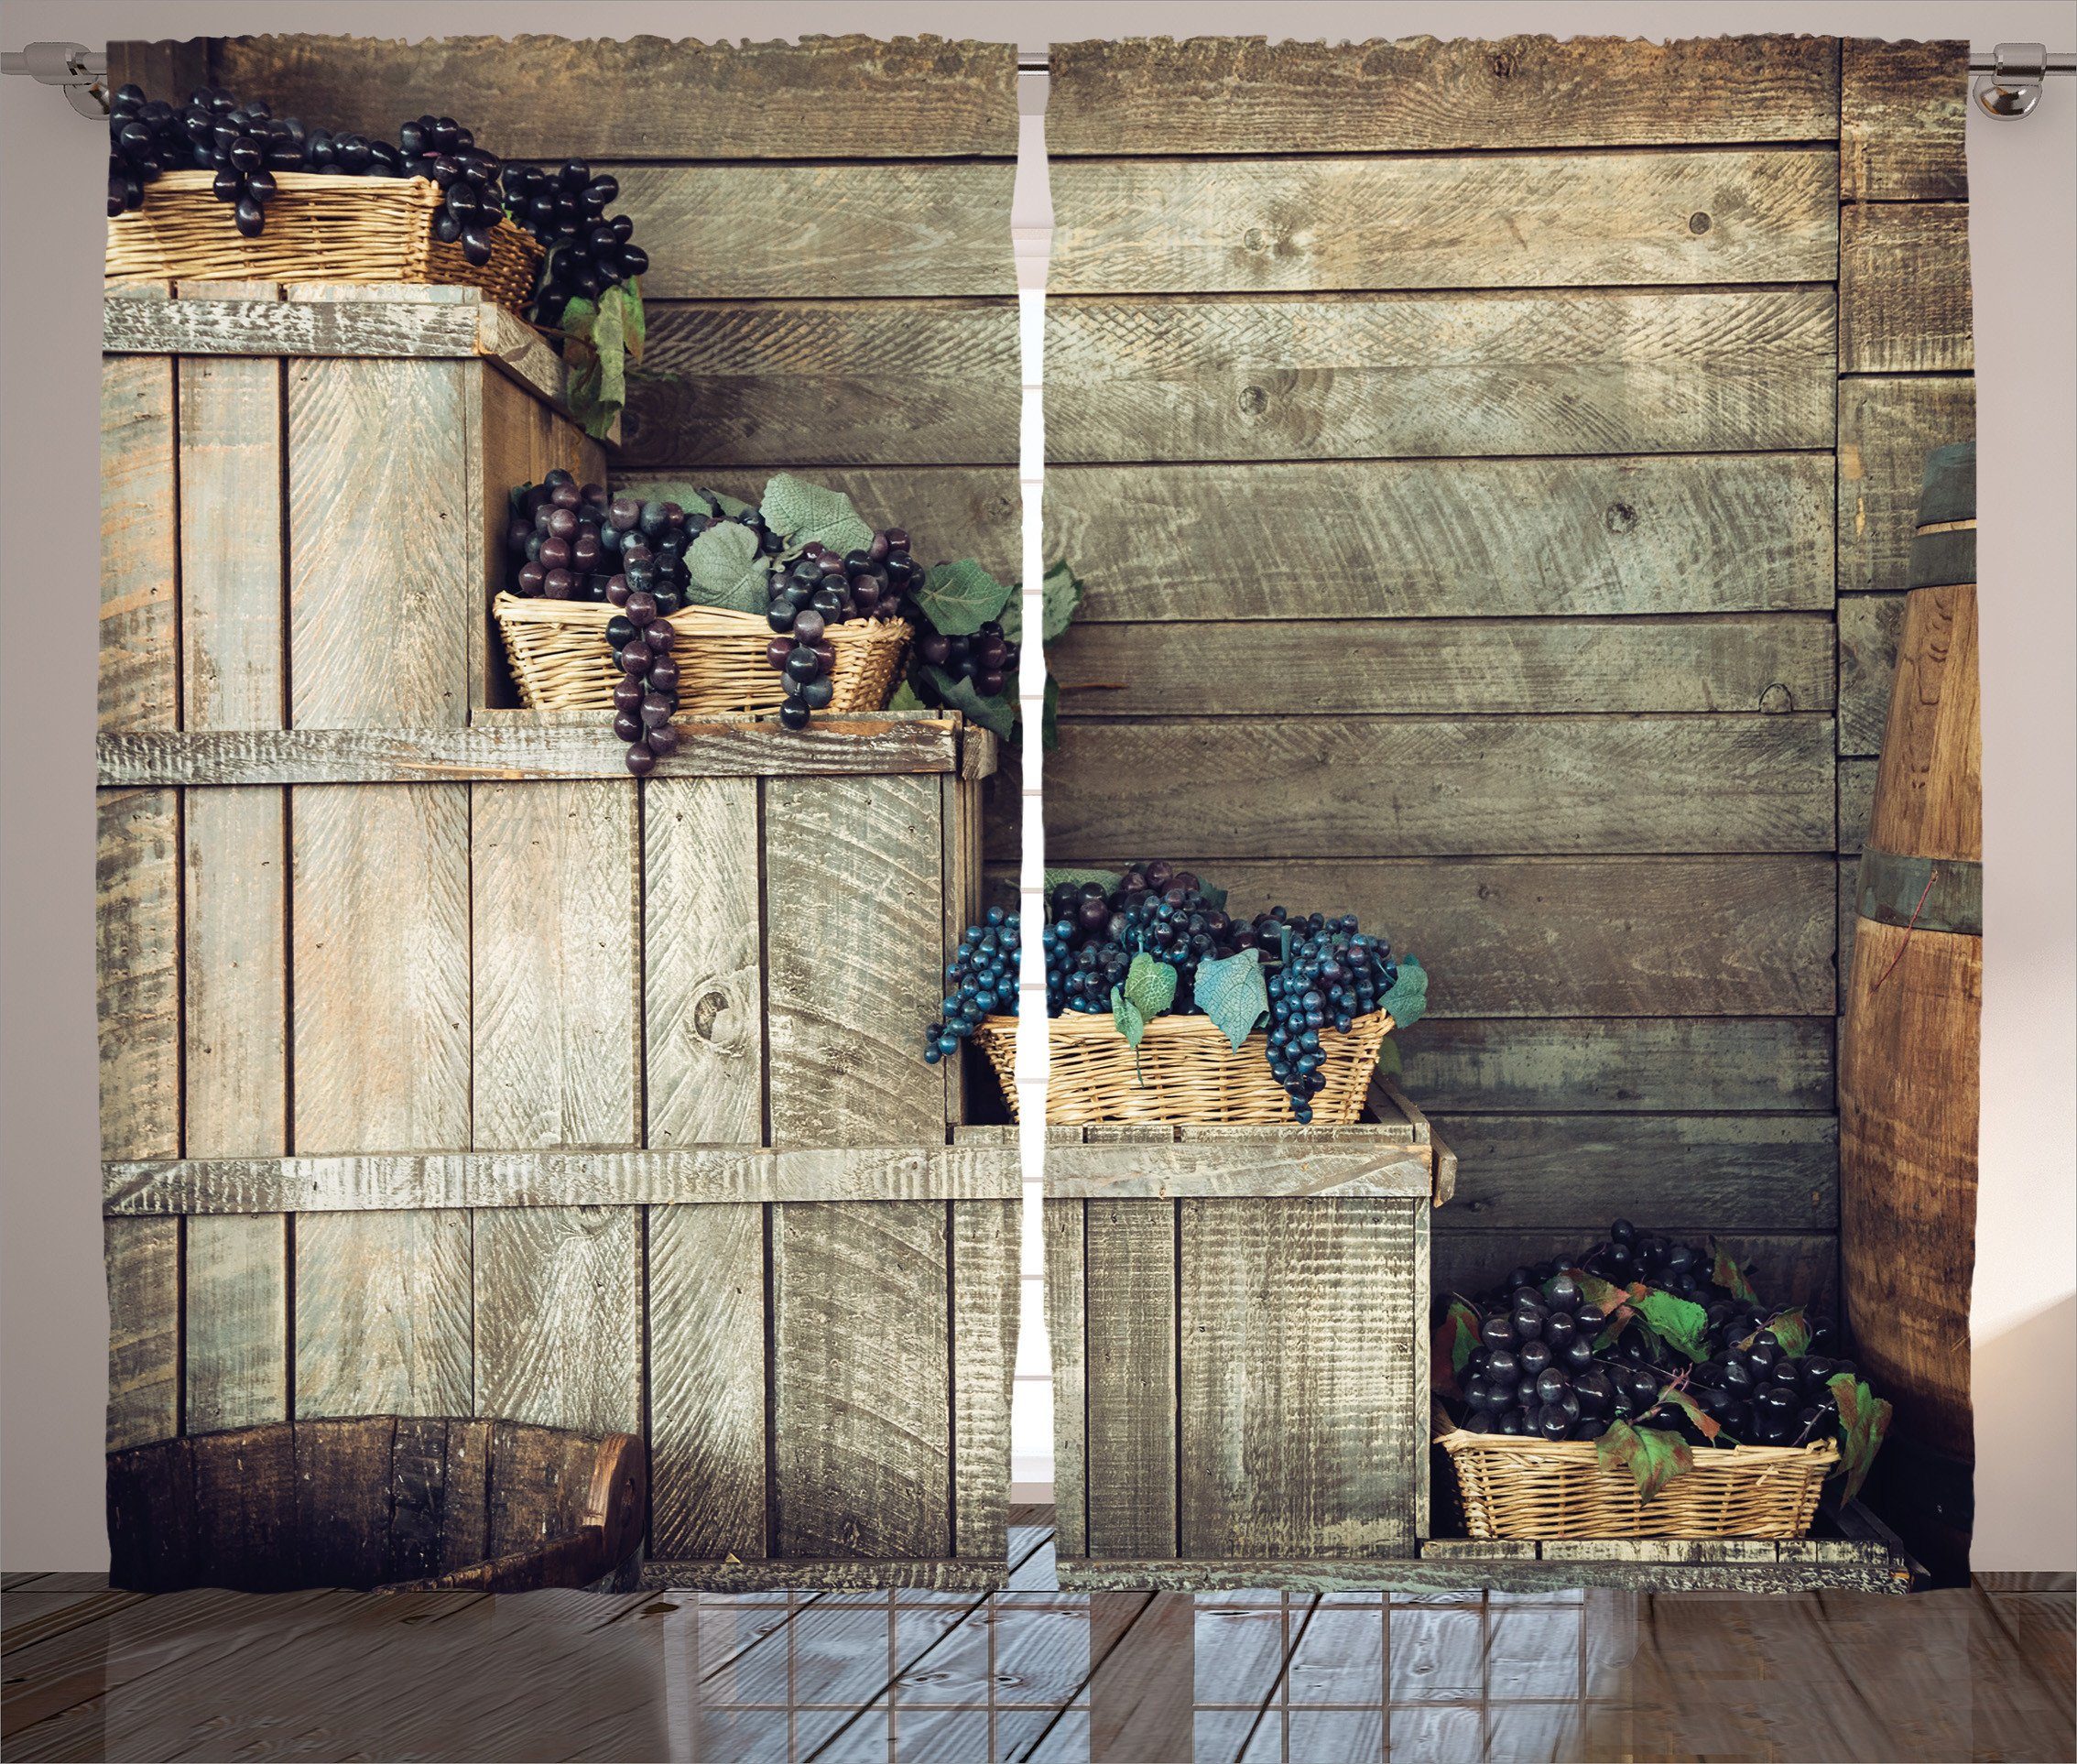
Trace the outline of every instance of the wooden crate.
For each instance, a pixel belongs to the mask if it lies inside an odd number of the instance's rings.
[[[1045,1210],[1047,1290],[1054,1371],[1058,1562],[1062,1585],[1180,1587],[1228,1569],[1248,1586],[1325,1584],[1342,1565],[1416,1557],[1428,1510],[1428,1253],[1430,1208],[1453,1184],[1454,1164],[1417,1107],[1379,1082],[1363,1124],[1343,1127],[1049,1127]]]
[[[498,706],[484,622],[508,487],[559,463],[595,475],[604,463],[527,365],[481,352],[506,335],[502,315],[463,303],[297,289],[287,301],[154,289],[110,298],[104,376],[100,899],[103,1183],[112,1319],[110,1445],[329,1415],[472,1415],[645,1436],[651,1449],[652,1553],[727,1584],[854,1577],[983,1581],[1004,1568],[1017,1268],[1015,1153],[948,1143],[964,1106],[956,1074],[919,1057],[948,953],[978,896],[979,792],[996,749],[954,718],[823,719],[803,736],[739,717],[684,724],[682,749],[638,784],[601,717],[538,717]]]

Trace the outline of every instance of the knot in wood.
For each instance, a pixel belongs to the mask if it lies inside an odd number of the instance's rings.
[[[1269,398],[1265,389],[1257,386],[1249,385],[1242,389],[1238,400],[1240,409],[1246,414],[1258,416],[1267,407]]]
[[[1774,682],[1766,688],[1760,697],[1759,709],[1765,713],[1781,713],[1794,711],[1795,704],[1792,691],[1785,683]]]
[[[1711,217],[1706,212],[1697,211],[1689,216],[1688,226],[1690,233],[1698,236],[1710,231],[1712,223]]]
[[[1504,52],[1495,52],[1491,59],[1492,71],[1496,79],[1507,79],[1515,71],[1515,63],[1512,57]]]
[[[719,990],[709,990],[701,996],[693,1007],[693,1021],[695,1031],[702,1040],[713,1040],[715,1025],[729,1007],[729,1000],[725,993]]]
[[[1261,252],[1267,248],[1267,238],[1263,229],[1256,227],[1248,227],[1245,232],[1243,237],[1244,248],[1253,252]]]
[[[1639,517],[1634,506],[1624,501],[1619,500],[1611,504],[1604,512],[1604,522],[1606,531],[1618,536],[1627,534],[1637,527]]]

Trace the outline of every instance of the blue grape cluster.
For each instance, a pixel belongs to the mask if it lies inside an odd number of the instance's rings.
[[[1311,1097],[1325,1087],[1321,1031],[1330,1025],[1346,1034],[1355,1017],[1376,1010],[1398,976],[1387,940],[1361,933],[1354,914],[1330,920],[1317,914],[1293,921],[1278,908],[1255,921],[1257,934],[1265,943],[1289,931],[1289,953],[1267,980],[1270,1019],[1267,1049],[1269,1069],[1291,1099],[1295,1118],[1302,1124],[1312,1119]]]
[[[990,907],[982,923],[965,929],[957,954],[945,970],[948,992],[942,1002],[943,1018],[926,1027],[924,1060],[933,1064],[956,1051],[961,1040],[970,1037],[984,1017],[994,1014],[1017,1016],[1020,940],[1019,914]]]
[[[1224,912],[1212,906],[1194,874],[1159,860],[1132,866],[1112,889],[1098,881],[1060,883],[1048,897],[1049,924],[1043,936],[1048,954],[1049,1013],[1110,1011],[1111,991],[1124,981],[1134,955],[1150,953],[1178,970],[1178,988],[1172,1012],[1194,1011],[1191,985],[1199,962],[1235,953],[1234,928]]]

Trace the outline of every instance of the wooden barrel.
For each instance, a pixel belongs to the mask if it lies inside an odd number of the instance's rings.
[[[113,1586],[151,1593],[209,1585],[258,1593],[330,1586],[400,1592],[458,1587],[499,1593],[553,1586],[632,1589],[647,1517],[647,1467],[641,1442],[626,1434],[588,1435],[535,1425],[474,1419],[377,1416],[292,1421],[162,1441],[107,1454],[107,1498]]]
[[[1928,460],[1884,747],[1858,877],[1857,918],[1841,1044],[1842,1245],[1846,1319],[1866,1377],[1895,1407],[1891,1438],[1966,1466],[1974,1462],[1969,1334],[1976,1192],[1981,988],[1981,764],[1974,549],[1974,442],[1937,449]]]

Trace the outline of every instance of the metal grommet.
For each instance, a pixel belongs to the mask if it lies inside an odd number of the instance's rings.
[[[1993,71],[1980,75],[1972,87],[1975,102],[1987,114],[2002,118],[2028,115],[2039,103],[2047,73],[2049,58],[2043,44],[2003,43],[1995,47]]]

